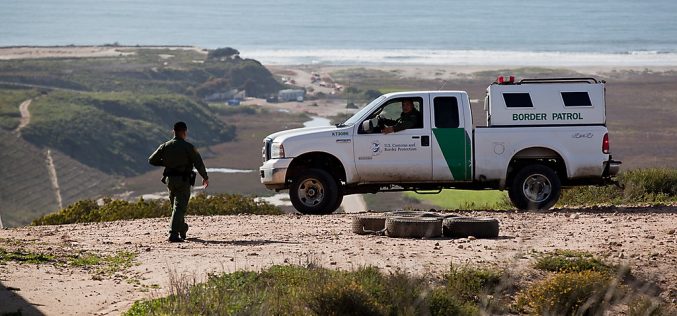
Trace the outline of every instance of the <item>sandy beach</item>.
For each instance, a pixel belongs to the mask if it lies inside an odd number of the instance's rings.
[[[85,58],[108,57],[121,56],[135,54],[129,49],[169,49],[173,50],[177,49],[188,50],[192,50],[206,54],[203,49],[191,46],[16,46],[12,47],[0,47],[0,60],[32,59],[47,58]]]

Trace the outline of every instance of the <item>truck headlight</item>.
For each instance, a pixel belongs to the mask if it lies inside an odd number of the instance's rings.
[[[280,143],[272,143],[271,150],[271,158],[284,158],[285,156],[284,148],[282,144]]]

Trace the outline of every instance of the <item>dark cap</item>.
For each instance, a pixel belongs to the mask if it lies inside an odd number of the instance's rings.
[[[175,123],[173,128],[175,132],[180,132],[185,131],[187,130],[187,126],[185,122],[181,121]]]

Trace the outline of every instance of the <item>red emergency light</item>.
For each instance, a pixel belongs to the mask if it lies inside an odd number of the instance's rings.
[[[511,84],[515,82],[515,76],[512,75],[508,77],[507,78],[501,75],[502,76],[498,76],[497,81],[497,83],[502,84]]]

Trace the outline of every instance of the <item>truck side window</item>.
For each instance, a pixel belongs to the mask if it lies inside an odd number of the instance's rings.
[[[530,107],[534,107],[531,99],[529,93],[503,93],[503,97],[507,108],[511,108]]]
[[[456,97],[436,97],[434,100],[434,106],[435,126],[438,128],[459,128],[459,117],[458,102]]]
[[[587,92],[560,92],[565,106],[568,107],[589,106],[593,106],[592,105],[590,98]]]

